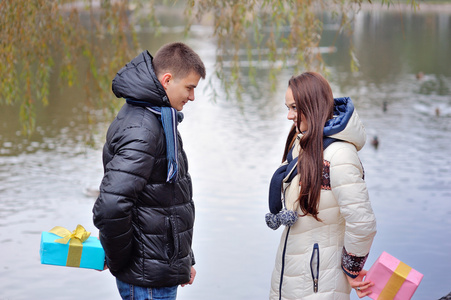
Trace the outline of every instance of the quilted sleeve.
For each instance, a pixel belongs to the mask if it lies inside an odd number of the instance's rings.
[[[331,181],[331,188],[340,208],[340,212],[346,221],[343,256],[343,266],[346,273],[352,277],[357,276],[361,269],[362,269],[376,233],[376,220],[371,205],[366,185],[364,179],[364,174],[362,165],[358,156],[357,151],[353,145],[344,143],[336,151],[331,159],[330,173]],[[355,269],[347,268],[347,266],[358,266]]]
[[[133,228],[132,227],[132,209],[133,205],[143,189],[152,171],[155,160],[154,156],[156,143],[154,133],[141,127],[125,129],[121,134],[113,137],[113,141],[110,146],[114,155],[110,161],[106,163],[104,176],[100,186],[100,194],[93,208],[94,225],[100,230],[100,239],[105,251],[108,266],[112,272],[117,272],[127,263],[132,251]]]

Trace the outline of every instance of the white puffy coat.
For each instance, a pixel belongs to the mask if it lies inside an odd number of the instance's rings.
[[[329,136],[341,140],[331,144],[324,152],[325,170],[322,180],[331,184],[322,187],[319,204],[318,217],[321,222],[309,215],[304,216],[296,201],[299,195],[299,174],[289,183],[284,183],[286,209],[298,211],[300,217],[292,227],[285,226],[277,253],[276,260],[271,282],[270,300],[280,299],[289,300],[301,299],[308,300],[319,299],[323,300],[334,299],[339,300],[350,299],[351,288],[342,269],[342,253],[343,247],[350,253],[358,257],[363,257],[368,254],[376,231],[376,221],[371,207],[365,182],[363,168],[357,153],[365,144],[366,136],[364,128],[356,112],[353,110],[352,115],[346,125],[345,129],[336,134]],[[319,269],[318,290],[315,294],[310,264],[313,248],[316,243],[319,249]],[[298,156],[300,135],[295,142],[293,156]]]

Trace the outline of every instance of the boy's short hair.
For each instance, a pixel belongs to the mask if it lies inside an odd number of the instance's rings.
[[[203,79],[205,79],[206,73],[204,64],[198,55],[190,47],[183,43],[177,42],[173,43],[170,43],[163,46],[157,51],[153,60],[153,66],[157,77],[165,73],[170,73],[177,78],[184,78],[189,75],[189,73],[193,71],[199,75]]]

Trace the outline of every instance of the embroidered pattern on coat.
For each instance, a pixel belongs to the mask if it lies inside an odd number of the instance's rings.
[[[326,160],[324,160],[323,165],[323,169],[321,181],[321,189],[327,190],[331,190],[330,177],[330,162]],[[301,182],[299,182],[299,185],[301,185]]]
[[[330,179],[330,162],[326,160],[324,160],[323,167],[322,177],[321,180],[322,180],[321,185],[321,189],[327,190],[331,190]],[[299,182],[299,185],[301,185],[301,182]]]
[[[323,168],[322,179],[321,189],[330,190],[331,190],[330,177],[330,162],[326,160],[324,160]]]
[[[346,274],[352,278],[356,278],[360,272],[363,268],[368,256],[368,253],[366,256],[360,257],[346,251],[345,247],[343,247],[342,256],[342,268]]]

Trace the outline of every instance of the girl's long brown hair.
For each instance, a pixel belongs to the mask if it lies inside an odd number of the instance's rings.
[[[286,141],[284,153],[282,159],[282,164],[287,158],[288,154],[292,147],[295,141],[297,136],[297,132],[295,124],[294,123],[290,130]]]
[[[317,221],[319,199],[321,190],[322,175],[323,169],[323,132],[324,126],[327,120],[333,118],[334,101],[332,91],[329,84],[324,77],[317,73],[313,72],[306,72],[298,76],[292,77],[289,81],[288,86],[292,91],[296,106],[297,112],[297,128],[300,128],[301,114],[303,114],[308,125],[308,129],[304,132],[300,142],[301,150],[299,156],[297,167],[300,177],[301,189],[298,199],[301,209],[304,214],[311,214]],[[284,157],[285,158],[293,142],[296,130],[292,128],[288,137],[285,150]]]

